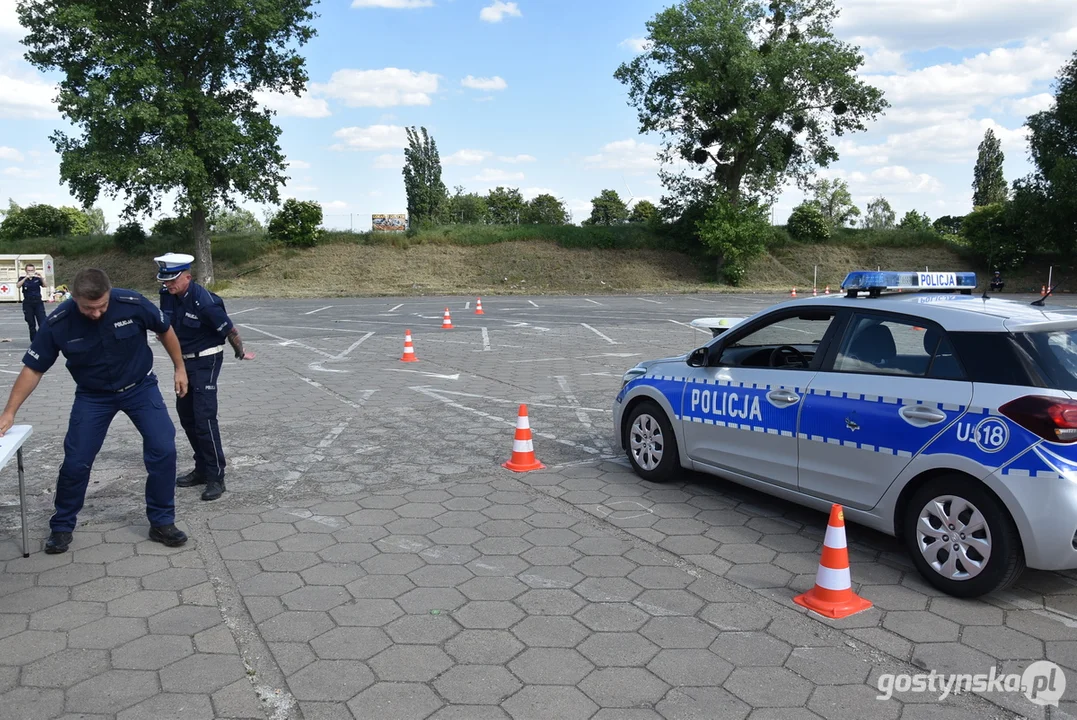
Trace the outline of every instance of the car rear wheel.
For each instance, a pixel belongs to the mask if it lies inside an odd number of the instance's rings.
[[[1017,530],[1008,512],[999,500],[974,480],[958,475],[948,475],[929,481],[914,494],[907,507],[903,524],[904,539],[914,564],[926,580],[936,588],[952,596],[966,598],[976,597],[1011,586],[1024,570],[1024,556]]]
[[[627,433],[627,448],[629,460],[637,474],[644,479],[653,482],[665,482],[671,479],[680,467],[677,444],[672,427],[664,411],[656,404],[650,401],[643,401],[632,410],[628,420]]]

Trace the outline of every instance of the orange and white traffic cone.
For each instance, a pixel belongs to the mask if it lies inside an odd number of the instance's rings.
[[[477,299],[475,314],[478,315],[483,315],[484,313],[482,308],[481,297]]]
[[[818,288],[814,287],[813,288],[812,296],[815,297],[817,296],[817,289]]]
[[[1041,285],[1041,296],[1046,295],[1046,287],[1045,285]]]
[[[797,295],[796,289],[795,285],[792,289],[790,297],[796,297]]]
[[[418,362],[418,359],[415,354],[410,329],[405,332],[404,349],[403,354],[400,360],[403,362]]]
[[[829,285],[826,285],[824,295],[828,295],[830,294]]]
[[[532,435],[529,424],[527,408],[525,404],[521,404],[519,408],[517,425],[515,431],[512,454],[510,460],[502,464],[503,467],[516,472],[523,472],[546,468],[543,464],[536,459],[533,448]]]
[[[842,505],[833,503],[824,540],[821,558],[814,587],[807,592],[793,598],[795,603],[826,617],[838,619],[844,618],[872,607],[871,602],[855,594],[852,589]]]
[[[443,329],[453,329],[454,326],[452,325],[449,308],[446,308],[444,314],[443,323],[441,327]]]

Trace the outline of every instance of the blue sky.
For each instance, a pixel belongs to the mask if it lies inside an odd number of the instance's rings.
[[[323,203],[326,227],[369,229],[371,214],[406,210],[401,173],[405,126],[426,126],[440,147],[446,185],[482,192],[498,185],[520,188],[526,197],[547,191],[563,199],[577,223],[589,215],[589,200],[607,187],[626,197],[660,199],[656,154],[658,138],[640,136],[635,112],[612,72],[636,53],[648,19],[671,3],[647,0],[323,0],[316,5],[318,35],[305,49],[311,83],[303,98],[263,96],[263,102],[276,110],[292,178],[281,194]],[[840,161],[819,174],[846,179],[861,209],[873,196],[884,195],[899,214],[914,208],[934,217],[970,210],[972,165],[985,129],[991,126],[1002,140],[1008,181],[1029,172],[1024,117],[1050,105],[1051,80],[1077,47],[1077,4],[1070,0],[839,0],[838,36],[861,47],[867,61],[860,74],[883,89],[892,106],[868,131],[839,140]],[[67,126],[51,106],[51,82],[23,61],[13,0],[0,0],[0,202],[75,204],[58,180],[58,160],[47,138],[52,129]],[[804,193],[788,187],[775,207],[775,220],[782,222]],[[98,204],[115,226],[122,205],[104,197]],[[260,217],[265,208],[247,203]]]

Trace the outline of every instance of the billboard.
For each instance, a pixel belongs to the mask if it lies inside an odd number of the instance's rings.
[[[372,230],[379,232],[404,232],[408,229],[407,214],[372,214]]]

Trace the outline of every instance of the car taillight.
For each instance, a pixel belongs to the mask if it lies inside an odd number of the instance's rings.
[[[999,408],[1000,413],[1014,422],[1044,439],[1052,442],[1071,443],[1077,440],[1077,402],[1066,398],[1042,396],[1025,396],[1006,403]]]

